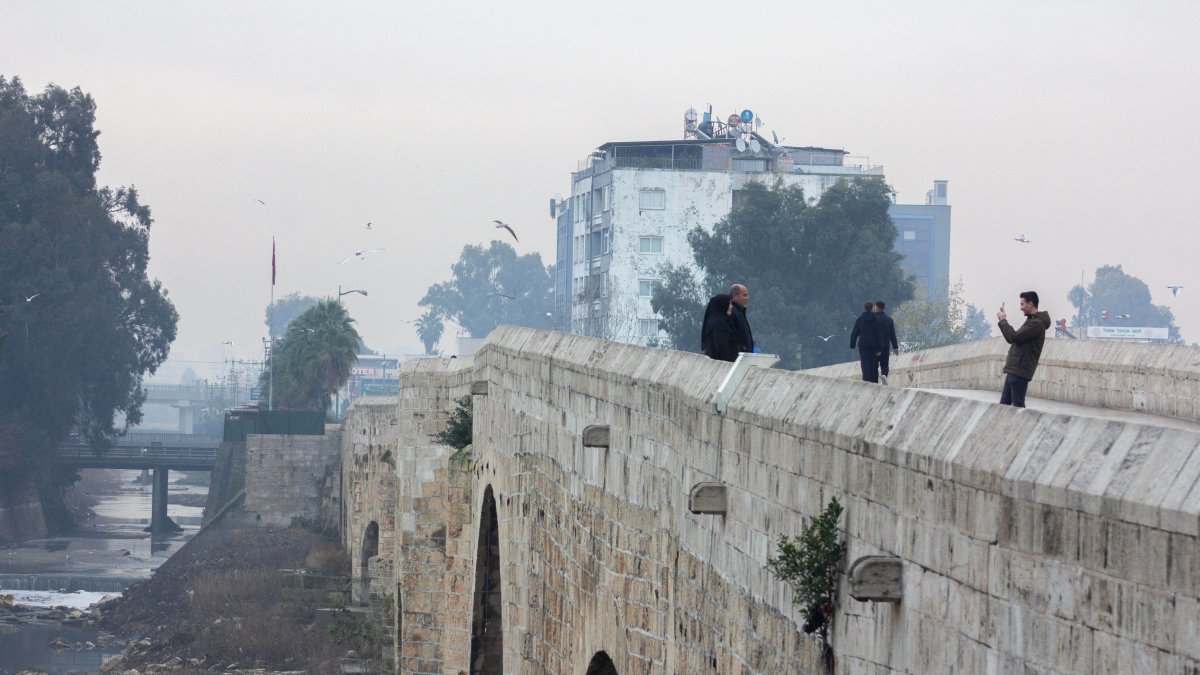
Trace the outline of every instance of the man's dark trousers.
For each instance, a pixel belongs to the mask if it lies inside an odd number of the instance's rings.
[[[1003,405],[1011,405],[1015,407],[1025,407],[1026,392],[1030,381],[1010,373],[1006,374],[1000,403]]]
[[[890,352],[885,348],[878,357],[879,370],[881,375],[885,378],[889,376],[889,364]]]
[[[879,358],[871,348],[865,349],[859,348],[860,358],[860,362],[863,381],[869,382],[878,383],[878,374]]]

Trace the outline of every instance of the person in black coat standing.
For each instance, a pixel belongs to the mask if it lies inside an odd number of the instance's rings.
[[[730,288],[731,307],[730,316],[738,346],[738,352],[753,352],[755,344],[750,326],[746,314],[749,297],[748,288],[741,284],[735,284]]]
[[[705,312],[702,324],[701,341],[702,352],[711,359],[731,362],[736,360],[739,351],[732,320],[732,303],[730,294],[718,294],[709,300]]]
[[[891,355],[899,355],[899,347],[893,319],[885,311],[885,301],[876,301],[874,305],[880,328],[880,349],[879,360],[880,380],[883,385],[888,385],[889,367],[889,342],[891,349]]]
[[[856,320],[851,334],[850,349],[858,349],[860,357],[860,363],[863,381],[878,383],[878,360],[883,348],[883,343],[880,332],[880,325],[874,310],[874,303],[869,301],[864,304],[864,311]]]

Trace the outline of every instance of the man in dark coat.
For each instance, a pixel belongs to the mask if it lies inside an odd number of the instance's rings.
[[[893,319],[885,311],[885,301],[876,301],[874,305],[880,329],[881,350],[879,354],[879,359],[880,380],[883,385],[888,385],[889,367],[889,341],[891,348],[891,354],[898,356],[899,352],[897,338]]]
[[[703,353],[712,359],[732,362],[736,360],[739,351],[731,316],[732,312],[731,296],[727,294],[719,294],[710,299],[706,308],[702,324],[701,343]]]
[[[863,381],[878,383],[878,360],[882,347],[883,342],[880,336],[879,323],[874,312],[874,303],[868,301],[864,305],[864,312],[857,318],[852,331],[850,341],[850,349],[858,348]]]
[[[735,336],[737,340],[739,352],[753,352],[755,345],[752,333],[746,314],[749,297],[748,288],[741,284],[735,284],[730,288],[731,307],[730,316]]]
[[[1006,340],[1010,345],[1004,369],[1005,379],[1000,404],[1018,407],[1025,407],[1025,399],[1028,386],[1033,377],[1038,364],[1045,339],[1045,334],[1052,325],[1049,313],[1038,310],[1039,298],[1035,291],[1020,292],[1020,308],[1026,319],[1020,328],[1014,330],[1007,321],[1003,303],[997,315],[1000,330]]]

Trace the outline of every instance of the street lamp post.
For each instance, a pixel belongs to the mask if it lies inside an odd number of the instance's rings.
[[[348,294],[355,293],[361,294],[363,296],[368,296],[367,291],[359,289],[349,289],[343,292],[340,284],[338,287],[338,302],[341,306],[341,297]]]

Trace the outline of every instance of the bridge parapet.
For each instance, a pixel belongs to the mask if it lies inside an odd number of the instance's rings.
[[[1200,421],[1200,348],[1188,346],[1085,340],[1047,339],[1037,372],[1028,389],[1029,396],[1101,408],[1136,411],[1191,421]],[[1003,368],[1009,345],[1000,337],[905,353],[890,360],[892,382],[906,387],[999,390],[1003,383]],[[810,374],[857,380],[862,376],[856,361],[803,371]]]
[[[832,632],[840,672],[1189,672],[1200,665],[1200,433],[1015,409],[930,393],[767,369],[749,371],[723,416],[715,413],[713,396],[729,365],[689,354],[624,345],[557,333],[501,327],[473,359],[421,361],[406,367],[396,408],[395,466],[368,467],[369,450],[342,457],[363,467],[353,481],[395,485],[395,575],[399,671],[469,669],[473,638],[502,631],[503,670],[583,673],[591,656],[603,652],[621,673],[730,672],[820,672],[817,643],[803,636],[789,590],[765,569],[778,535],[795,533],[835,495],[843,502],[849,562],[868,554],[900,557],[905,585],[899,606],[854,601],[843,582]],[[474,397],[474,441],[469,457],[429,441],[459,397],[486,379],[488,394]],[[725,516],[689,512],[688,492],[703,481],[725,487]],[[368,530],[366,497],[347,513],[349,543]],[[360,420],[387,413],[384,407],[351,411],[347,424],[363,429],[362,447],[378,446]],[[608,447],[584,447],[582,431],[593,424],[609,427]],[[986,363],[996,346],[970,345]],[[364,496],[373,488],[346,485]]]

